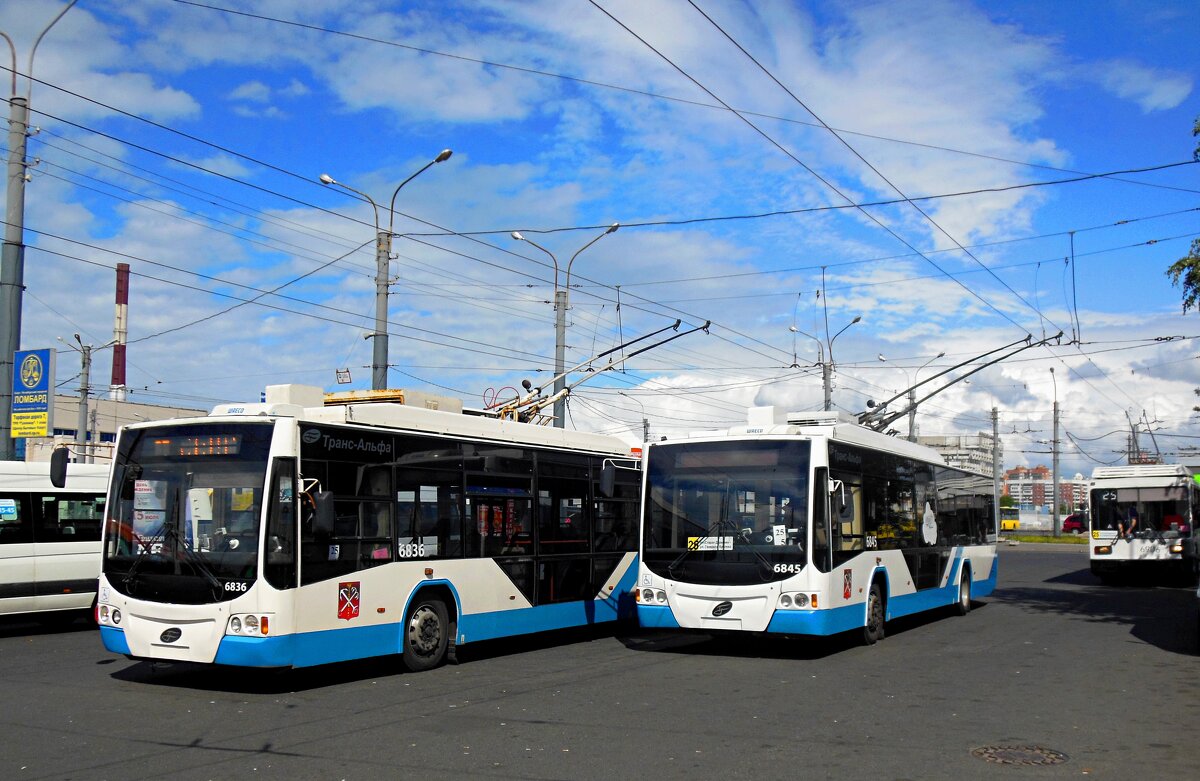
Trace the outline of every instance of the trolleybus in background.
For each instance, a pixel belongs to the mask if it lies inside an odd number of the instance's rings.
[[[1090,564],[1091,572],[1107,582],[1119,574],[1140,570],[1141,574],[1151,576],[1155,572],[1186,578],[1195,577],[1196,559],[1184,556],[1185,550],[1191,548],[1197,516],[1200,512],[1200,490],[1187,468],[1181,465],[1131,465],[1114,467],[1096,467],[1089,484]]]
[[[966,614],[973,598],[991,594],[998,578],[992,478],[948,467],[937,451],[867,429],[835,413],[778,413],[770,407],[750,409],[748,426],[649,445],[645,455],[637,607],[640,624],[651,627],[750,631],[800,635],[828,635],[857,629],[869,645],[883,637],[886,620],[949,605]]]
[[[100,561],[101,524],[107,487],[108,466],[102,465],[69,464],[69,484],[62,489],[51,486],[49,462],[5,462],[0,462],[0,614],[32,614],[44,620],[68,620],[90,608],[96,596]]]
[[[137,659],[173,660],[257,667],[297,667],[399,653],[409,669],[435,667],[468,642],[632,618],[630,593],[635,575],[638,472],[621,469],[609,497],[597,489],[605,460],[630,459],[630,448],[618,439],[462,413],[458,400],[407,393],[401,403],[359,402],[309,386],[269,386],[263,403],[219,406],[207,417],[129,425],[118,434],[105,528],[98,614],[105,647]]]
[[[1020,527],[1020,519],[1019,508],[1013,507],[1001,507],[999,511],[1000,513],[1000,531],[1017,531]]]

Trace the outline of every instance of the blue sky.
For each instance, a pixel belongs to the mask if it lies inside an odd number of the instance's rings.
[[[530,380],[547,383],[554,358],[551,258],[508,234],[517,229],[565,262],[613,221],[623,225],[581,253],[572,267],[567,364],[675,322],[712,325],[580,386],[570,405],[569,427],[638,437],[644,413],[655,436],[737,424],[751,403],[815,410],[823,401],[817,345],[834,334],[834,406],[849,412],[1003,344],[1065,332],[1060,344],[1029,350],[955,385],[920,407],[919,432],[946,435],[990,429],[989,409],[999,408],[1007,465],[1048,463],[1053,401],[1061,404],[1065,469],[1079,472],[1120,458],[1130,421],[1144,420],[1141,446],[1171,455],[1194,444],[1199,321],[1162,273],[1200,233],[1200,179],[1194,159],[1200,8],[1194,2],[712,2],[708,0],[463,2],[80,0],[44,38],[33,65],[32,181],[28,185],[23,348],[51,346],[77,332],[97,347],[112,339],[113,267],[131,263],[129,383],[133,400],[206,408],[223,401],[256,399],[265,385],[292,381],[336,389],[335,370],[349,367],[355,388],[369,388],[374,304],[373,214],[369,205],[316,180],[324,172],[385,204],[399,183],[449,147],[455,154],[404,187],[397,200],[390,308],[390,385],[459,396],[475,407]],[[0,4],[0,29],[13,39],[22,72],[35,36],[65,3],[31,0]],[[77,355],[64,352],[57,363],[61,390],[77,388]],[[107,353],[97,353],[92,381],[107,381]]]

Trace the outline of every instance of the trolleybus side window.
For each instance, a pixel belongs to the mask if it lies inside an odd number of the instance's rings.
[[[404,560],[458,557],[463,556],[463,462],[461,445],[457,442],[418,437],[397,437],[396,508],[397,542],[397,557]]]
[[[296,553],[295,520],[297,493],[295,483],[295,473],[296,465],[294,459],[278,459],[275,463],[266,537],[264,572],[267,582],[279,589],[293,588],[296,584]]]
[[[548,555],[589,552],[591,533],[591,508],[587,506],[589,472],[586,457],[557,454],[538,454],[538,505],[539,511],[538,555]]]

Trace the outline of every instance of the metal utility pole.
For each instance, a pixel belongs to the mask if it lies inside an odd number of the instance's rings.
[[[23,239],[26,172],[26,140],[28,133],[28,119],[32,85],[30,80],[25,96],[17,95],[17,50],[10,37],[0,32],[10,46],[12,83],[10,106],[4,243],[0,260],[0,460],[14,460],[15,448],[11,433],[12,394],[14,371],[14,353],[20,349],[24,259]],[[30,51],[25,77],[31,76],[35,52],[42,39],[50,29],[78,0],[71,0],[38,35]]]
[[[76,463],[87,463],[87,435],[89,428],[88,412],[89,406],[91,354],[93,347],[82,343],[79,334],[75,334],[75,339],[79,343],[82,363],[81,368],[76,438]]]
[[[1053,494],[1052,525],[1054,537],[1058,537],[1060,529],[1059,512],[1059,407],[1057,399],[1056,386],[1055,381],[1055,394],[1053,406],[1052,462]],[[1052,380],[1054,370],[1051,366]]]
[[[999,531],[1000,466],[999,447],[998,409],[994,406],[991,411],[992,429],[992,435],[993,439],[992,448],[993,490],[993,517]]]
[[[372,390],[382,390],[387,388],[387,379],[389,351],[387,323],[388,319],[388,290],[390,285],[389,270],[395,211],[395,201],[400,189],[430,167],[451,157],[453,151],[445,148],[438,156],[399,184],[393,192],[389,208],[389,221],[387,230],[382,229],[379,216],[379,206],[370,196],[337,180],[323,172],[318,180],[324,185],[336,185],[365,199],[373,208],[376,233],[376,256],[375,331],[366,337],[373,339],[372,378]]]
[[[642,410],[643,443],[649,442],[649,423],[648,418],[646,415],[644,404],[637,399],[619,390],[618,394],[638,403]]]
[[[828,411],[832,410],[832,374],[834,363],[832,349],[834,340],[851,326],[861,321],[861,315],[854,317],[850,322],[830,338],[824,341],[815,336],[799,329],[794,324],[788,328],[793,333],[799,333],[815,341],[818,345],[818,361],[822,367],[823,399],[823,410]]]
[[[556,256],[545,248],[525,237],[519,231],[513,231],[510,235],[514,240],[527,242],[552,258],[555,275],[554,307],[555,313],[555,381],[552,393],[560,394],[566,385],[565,368],[565,350],[566,316],[569,299],[570,273],[574,260],[585,250],[604,236],[614,232],[621,226],[615,222],[602,233],[595,237],[573,254],[566,267],[566,285],[560,289],[558,283],[558,264]],[[565,408],[566,398],[563,394],[553,404],[553,427],[565,428]]]

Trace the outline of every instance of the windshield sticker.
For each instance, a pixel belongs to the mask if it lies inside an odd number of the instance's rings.
[[[777,546],[782,546],[786,544],[787,540],[787,529],[785,525],[780,524],[778,525],[773,525],[771,537],[768,541]]]
[[[351,620],[359,616],[360,610],[361,595],[360,582],[340,582],[338,590],[338,608],[337,615],[338,619]]]
[[[164,510],[167,485],[166,481],[138,479],[134,481],[134,508],[145,510]]]
[[[328,551],[328,561],[334,561],[338,559],[340,555],[340,544],[330,544]]]
[[[15,521],[19,520],[17,508],[16,500],[12,499],[0,499],[0,521]]]
[[[853,589],[852,578],[853,573],[852,569],[845,569],[843,572],[844,579],[843,590],[843,595],[844,599],[848,600],[851,598]]]
[[[734,537],[688,537],[687,550],[694,551],[733,550],[734,546]]]

